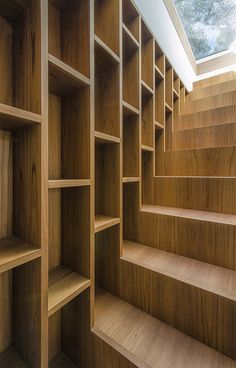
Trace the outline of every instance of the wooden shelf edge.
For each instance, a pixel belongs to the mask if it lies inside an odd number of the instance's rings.
[[[175,88],[173,88],[173,92],[176,97],[179,98],[180,96],[178,92],[177,92]]]
[[[91,180],[89,179],[59,179],[55,180],[50,180],[48,181],[48,185],[49,189],[58,189],[62,188],[79,187],[90,186],[91,184]]]
[[[51,92],[57,94],[57,93],[62,94],[68,92],[85,87],[90,85],[90,80],[80,72],[74,69],[54,56],[48,53],[49,71],[49,88]]]
[[[159,80],[162,80],[160,79],[164,80],[164,75],[158,67],[159,66],[155,65],[155,72],[156,76],[159,76]]]
[[[130,40],[133,44],[136,49],[138,49],[140,45],[139,44],[139,43],[133,35],[129,30],[125,24],[123,22],[122,24],[122,28],[123,30],[130,39]]]
[[[4,368],[5,367],[23,368],[27,368],[28,366],[22,358],[14,346],[11,345],[10,347],[0,353],[0,367]]]
[[[123,183],[127,183],[140,182],[140,177],[123,177],[122,181]]]
[[[136,108],[131,105],[130,104],[123,100],[122,103],[123,109],[125,113],[126,111],[127,115],[135,115],[139,116],[140,115],[140,111]]]
[[[160,130],[164,130],[165,128],[163,127],[165,126],[160,123],[156,121],[155,122],[155,127],[158,131],[158,128]]]
[[[111,59],[116,63],[120,63],[120,58],[119,56],[115,54],[116,53],[109,48],[111,47],[109,47],[96,35],[94,35],[94,37],[95,45],[96,45],[102,49],[103,49],[104,52],[108,54]]]
[[[24,264],[33,260],[41,257],[41,249],[35,247],[27,243],[16,237],[9,237],[0,239],[0,273],[7,271],[16,267]]]
[[[63,266],[59,266],[52,270],[49,274],[49,281],[48,304],[48,315],[49,317],[59,310],[85,290],[90,287],[91,283],[90,280],[76,272],[73,271]]]
[[[115,143],[119,144],[120,142],[120,138],[118,137],[103,133],[96,131],[95,131],[94,135],[96,142],[103,144]]]
[[[171,114],[173,112],[173,108],[166,102],[165,103],[165,107],[166,111],[170,112]]]
[[[145,93],[145,94],[152,95],[154,94],[154,90],[149,86],[142,80],[141,81],[141,86]]]
[[[116,225],[120,223],[120,218],[113,217],[100,214],[96,214],[95,216],[95,220],[94,229],[95,233],[99,232],[106,229]]]
[[[141,149],[144,151],[149,152],[153,152],[154,150],[154,148],[149,146],[143,145],[141,145]]]
[[[42,123],[41,122],[41,115],[33,113],[29,111],[24,110],[4,104],[0,103],[0,129],[13,130],[19,128],[23,126],[29,126]]]

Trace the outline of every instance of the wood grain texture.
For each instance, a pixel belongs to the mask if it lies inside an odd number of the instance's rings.
[[[209,177],[189,176],[185,177],[171,176],[154,177],[154,204],[162,206],[183,208],[211,212],[230,214],[235,215],[236,213],[235,202],[234,198],[236,198],[236,177]]]
[[[109,338],[110,344],[114,343],[118,343],[122,348],[136,356],[140,363],[146,364],[146,367],[165,367],[169,368],[175,365],[182,368],[189,366],[189,361],[191,361],[191,367],[216,367],[225,366],[234,367],[236,362],[218,353],[206,346],[200,343],[152,317],[127,303],[105,292],[101,292],[97,297],[96,316],[96,327],[106,334]],[[140,325],[144,327],[139,329]]]
[[[119,30],[120,26],[119,5],[119,0],[111,0],[113,1],[108,0],[102,1],[104,0],[95,0],[95,23],[94,30],[96,35],[110,48],[115,52],[115,54],[119,56],[120,52],[120,34]],[[111,28],[114,31],[110,32]]]
[[[60,266],[51,271],[49,277],[49,284],[48,305],[48,309],[49,317],[56,312],[73,299],[90,286],[90,281],[84,277],[75,272],[73,272],[65,267]]]

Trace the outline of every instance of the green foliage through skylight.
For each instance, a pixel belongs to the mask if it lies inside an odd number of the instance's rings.
[[[220,52],[234,47],[234,43],[236,39],[236,0],[174,0],[176,7],[185,30],[194,54],[197,60]]]

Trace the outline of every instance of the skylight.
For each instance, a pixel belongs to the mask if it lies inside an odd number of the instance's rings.
[[[198,60],[229,49],[236,50],[236,0],[174,0],[175,5],[184,28],[195,57]]]

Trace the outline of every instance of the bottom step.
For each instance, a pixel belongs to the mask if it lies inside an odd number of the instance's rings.
[[[104,291],[98,290],[96,297],[95,320],[95,327],[92,331],[101,338],[105,337],[106,343],[118,350],[135,364],[138,368],[191,368],[236,368],[236,362],[173,328],[118,298]]]

